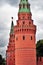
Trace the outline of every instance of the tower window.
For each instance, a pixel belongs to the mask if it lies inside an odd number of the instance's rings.
[[[23,40],[25,40],[25,36],[23,36]]]
[[[25,30],[26,32],[26,29]]]
[[[14,43],[14,40],[13,41]]]
[[[25,24],[24,20],[23,23],[24,24]]]
[[[32,22],[29,22],[29,26],[31,23]]]
[[[20,30],[21,32],[21,29]]]
[[[19,32],[19,29],[18,30]]]
[[[32,37],[31,35],[31,39],[32,41]]]
[[[15,58],[14,59],[15,61]]]

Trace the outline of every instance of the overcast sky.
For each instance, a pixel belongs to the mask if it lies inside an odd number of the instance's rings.
[[[17,14],[18,16],[18,9],[19,5],[18,7],[19,1],[20,0],[0,0],[0,54],[2,54],[5,58],[5,53],[9,40],[9,36],[11,24],[11,18],[13,15],[14,19],[14,24],[16,24],[16,21],[18,18]],[[29,2],[31,5],[32,18],[34,21],[34,23],[37,27],[36,40],[36,41],[40,39],[43,39],[43,0],[29,0]]]

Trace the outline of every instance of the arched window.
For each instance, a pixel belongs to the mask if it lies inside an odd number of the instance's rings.
[[[28,29],[27,30],[28,32]]]
[[[32,22],[29,22],[29,26],[31,23]]]
[[[23,40],[25,40],[25,36],[23,36]]]
[[[13,41],[14,43],[14,40]]]
[[[26,29],[25,30],[26,32]]]
[[[20,30],[21,32],[21,29]]]
[[[25,21],[23,21],[23,24],[25,24]]]
[[[32,37],[31,35],[31,39],[32,41]]]

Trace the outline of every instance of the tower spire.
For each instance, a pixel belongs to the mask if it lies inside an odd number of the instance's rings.
[[[30,12],[30,3],[29,5],[28,0],[20,0],[19,8],[19,12]]]
[[[10,33],[11,35],[14,31],[14,28],[13,17],[11,17],[12,19],[11,28]]]

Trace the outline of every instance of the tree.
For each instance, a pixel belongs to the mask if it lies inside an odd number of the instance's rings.
[[[0,65],[2,65],[2,55],[0,55]]]
[[[4,57],[2,60],[2,65],[5,65],[6,63]]]
[[[0,57],[0,65],[5,65],[5,59],[1,57],[3,56],[1,54]]]
[[[39,40],[39,42],[38,40],[36,46],[37,56],[38,56],[42,57],[41,56],[43,57],[43,40]]]

